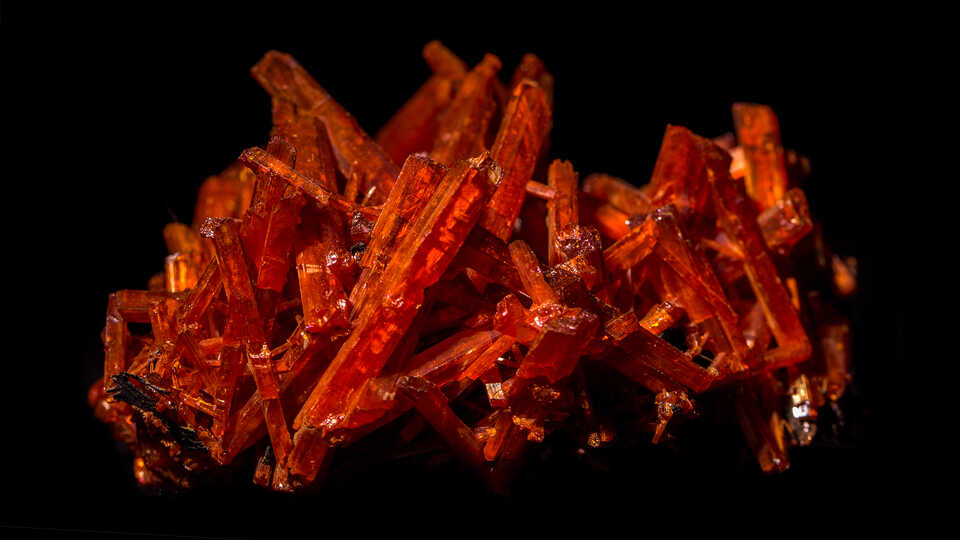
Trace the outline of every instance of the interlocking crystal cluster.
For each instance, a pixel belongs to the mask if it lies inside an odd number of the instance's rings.
[[[122,290],[110,295],[106,317],[104,374],[88,394],[97,415],[133,450],[135,476],[141,484],[186,489],[226,466],[247,462],[253,482],[281,491],[317,485],[334,455],[375,430],[392,429],[397,450],[422,437],[437,437],[494,489],[504,488],[525,454],[560,428],[578,433],[584,451],[635,439],[639,431],[656,443],[670,437],[669,426],[697,413],[699,396],[710,393],[730,404],[762,470],[770,472],[788,468],[788,447],[809,444],[816,432],[818,408],[839,400],[850,378],[849,323],[840,309],[856,289],[856,264],[827,250],[800,187],[810,169],[806,159],[782,147],[777,118],[767,106],[741,103],[733,105],[735,133],[710,140],[679,126],[667,126],[650,182],[642,187],[599,172],[582,179],[569,161],[548,159],[554,82],[541,60],[528,53],[505,85],[498,76],[502,62],[489,53],[472,69],[437,41],[422,51],[433,74],[373,138],[291,56],[270,51],[251,71],[273,100],[273,128],[266,148],[246,149],[235,164],[201,184],[192,226],[171,222],[163,232],[170,254],[146,290]],[[608,415],[591,400],[613,383],[629,390],[628,414]]]

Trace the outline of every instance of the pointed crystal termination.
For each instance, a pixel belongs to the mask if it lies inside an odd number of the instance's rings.
[[[381,429],[394,430],[376,449],[406,459],[445,449],[472,468],[489,487],[504,494],[524,457],[554,446],[556,430],[578,441],[577,459],[594,459],[593,452],[614,440],[686,443],[679,425],[702,413],[727,425],[738,423],[763,472],[787,469],[790,448],[814,444],[820,410],[827,405],[839,416],[852,367],[849,303],[857,288],[857,260],[830,251],[800,187],[811,172],[807,159],[781,146],[777,117],[764,105],[735,104],[733,132],[709,141],[680,126],[667,126],[648,185],[638,187],[612,175],[590,171],[582,181],[571,163],[550,157],[554,79],[537,56],[525,54],[506,85],[498,77],[501,61],[489,54],[472,69],[440,42],[429,42],[422,54],[433,73],[372,139],[290,56],[270,51],[251,71],[271,97],[273,123],[266,146],[245,150],[237,161],[201,184],[192,224],[168,223],[162,231],[168,254],[144,290],[122,290],[109,295],[104,331],[104,373],[87,395],[96,415],[134,452],[134,472],[139,484],[181,489],[222,478],[215,468],[241,468],[243,479],[279,492],[302,489],[324,477],[336,454],[356,452],[354,443]]]
[[[296,105],[299,114],[307,114],[321,119],[330,138],[340,171],[346,178],[355,175],[360,179],[361,192],[368,194],[369,204],[378,204],[384,201],[398,173],[397,167],[379,145],[362,130],[352,115],[340,106],[290,55],[270,50],[251,71],[263,88],[274,97],[285,99]]]
[[[424,46],[423,56],[431,66],[434,73],[377,133],[376,140],[395,163],[402,163],[412,154],[419,152],[429,152],[436,137],[440,117],[447,109],[467,73],[467,66],[448,49],[436,40]]]

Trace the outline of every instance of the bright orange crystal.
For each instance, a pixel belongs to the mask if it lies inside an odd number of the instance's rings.
[[[431,42],[423,53],[434,74],[373,138],[291,56],[271,51],[251,71],[273,99],[273,129],[267,147],[246,149],[235,164],[200,187],[193,227],[173,222],[162,231],[170,252],[162,276],[145,291],[122,290],[110,295],[106,320],[104,377],[89,392],[97,416],[136,452],[135,471],[140,483],[190,487],[212,468],[228,466],[245,452],[257,452],[252,481],[281,491],[317,483],[335,451],[389,424],[402,424],[400,445],[429,428],[495,489],[503,488],[528,448],[544,443],[561,426],[580,431],[584,448],[615,444],[626,430],[646,430],[654,444],[671,436],[669,426],[697,413],[699,396],[712,392],[729,402],[763,471],[781,471],[789,467],[788,446],[809,444],[815,434],[818,407],[841,398],[850,376],[850,324],[830,302],[856,290],[856,263],[826,251],[796,174],[803,159],[782,148],[778,120],[769,106],[734,104],[735,136],[709,140],[678,126],[668,126],[649,184],[640,187],[602,172],[582,176],[569,161],[547,159],[552,118],[553,79],[540,59],[527,54],[506,85],[499,79],[501,60],[490,54],[472,69],[438,42]],[[635,422],[614,422],[593,406],[590,395],[605,391],[590,373],[602,367],[650,398],[633,403]],[[149,334],[135,334],[130,323],[150,325]]]

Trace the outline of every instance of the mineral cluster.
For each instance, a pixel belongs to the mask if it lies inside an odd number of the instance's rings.
[[[740,103],[733,105],[735,133],[709,140],[679,126],[667,126],[650,182],[641,187],[604,173],[581,177],[569,161],[548,159],[555,82],[539,58],[526,54],[506,85],[500,79],[501,60],[488,54],[472,69],[437,41],[422,51],[433,74],[373,138],[292,57],[270,51],[251,71],[273,100],[273,127],[267,146],[244,150],[236,163],[201,185],[192,225],[169,223],[163,232],[170,254],[146,290],[121,290],[109,296],[106,318],[104,375],[89,391],[90,405],[134,453],[134,473],[141,484],[185,489],[226,467],[245,463],[253,482],[280,491],[317,485],[334,455],[375,430],[395,429],[395,451],[421,437],[436,437],[494,489],[502,489],[525,455],[559,429],[575,432],[586,450],[647,437],[655,444],[670,437],[670,426],[697,414],[701,396],[711,393],[729,404],[760,467],[769,473],[789,467],[788,447],[808,445],[816,431],[818,409],[839,399],[850,379],[850,325],[837,306],[856,291],[856,264],[827,250],[800,187],[810,169],[806,159],[782,147],[777,118],[768,106]],[[611,384],[630,394],[615,417],[595,405],[591,395],[611,395]]]

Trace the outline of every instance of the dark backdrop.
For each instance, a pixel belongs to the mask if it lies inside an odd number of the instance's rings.
[[[5,383],[12,404],[3,412],[13,421],[4,442],[6,487],[17,501],[0,512],[2,525],[223,535],[256,534],[278,524],[296,528],[330,526],[360,518],[364,526],[424,527],[438,520],[470,529],[506,529],[518,522],[634,520],[650,524],[729,507],[734,522],[765,516],[793,520],[820,513],[842,516],[876,492],[879,459],[874,407],[878,376],[900,348],[899,294],[881,295],[875,285],[880,237],[871,226],[886,221],[879,199],[891,178],[866,166],[894,141],[876,125],[880,89],[897,76],[884,69],[878,42],[855,31],[865,21],[847,20],[704,21],[692,26],[685,16],[583,10],[547,15],[531,12],[515,22],[499,18],[515,11],[481,8],[446,18],[378,13],[371,7],[354,13],[294,11],[269,17],[263,7],[228,17],[216,12],[144,8],[135,12],[104,9],[36,14],[30,25],[4,13],[4,59],[16,97],[5,100],[6,134],[17,136],[8,183],[23,199],[6,201],[15,224],[14,305],[23,306],[14,338],[21,348],[5,360],[19,366]],[[146,496],[136,492],[129,459],[85,407],[86,390],[102,370],[101,330],[109,291],[144,287],[165,256],[161,227],[175,217],[189,222],[199,182],[227,166],[244,148],[265,143],[270,124],[270,101],[247,71],[271,47],[292,54],[373,134],[430,74],[419,52],[430,39],[439,39],[472,65],[489,51],[501,57],[507,77],[525,51],[540,55],[557,81],[551,156],[571,160],[581,174],[605,171],[641,184],[648,180],[666,123],[683,125],[706,137],[732,130],[730,106],[735,100],[772,104],[780,118],[784,144],[810,157],[814,170],[805,190],[832,248],[860,260],[860,291],[853,315],[855,382],[846,401],[847,425],[837,437],[791,453],[792,469],[779,477],[763,477],[735,427],[698,425],[674,446],[609,452],[596,464],[567,455],[562,442],[551,454],[535,458],[508,500],[485,494],[468,473],[453,464],[352,463],[319,494],[295,498],[272,495],[240,483],[178,496]]]

